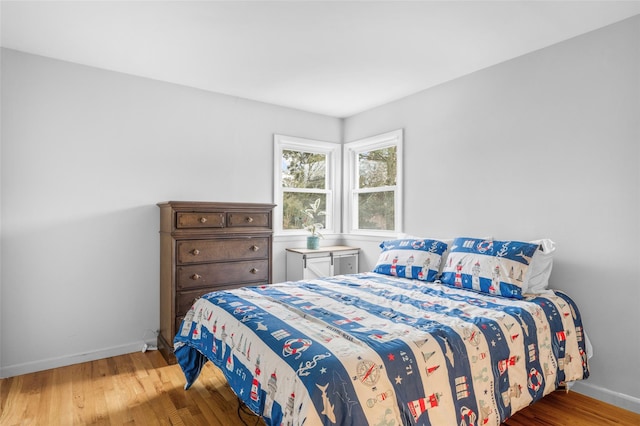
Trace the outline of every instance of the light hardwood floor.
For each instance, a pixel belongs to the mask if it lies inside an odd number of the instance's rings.
[[[124,355],[0,380],[0,426],[23,425],[206,425],[245,426],[265,425],[259,418],[248,413],[238,413],[238,402],[219,371],[210,363],[206,364],[199,378],[189,391],[183,391],[184,378],[178,365],[168,366],[157,351]],[[640,415],[605,404],[574,392],[556,392],[513,416],[504,424],[510,426],[567,426],[640,425]]]

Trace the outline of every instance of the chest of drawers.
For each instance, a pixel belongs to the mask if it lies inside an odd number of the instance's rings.
[[[173,352],[173,339],[183,317],[197,298],[211,291],[270,283],[272,276],[272,204],[169,201],[158,204],[160,211],[160,332],[158,338],[158,348],[169,363],[175,363]]]

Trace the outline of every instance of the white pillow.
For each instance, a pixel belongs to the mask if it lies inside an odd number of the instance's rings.
[[[529,270],[529,274],[528,279],[524,281],[527,283],[526,288],[523,288],[523,293],[535,294],[539,294],[543,293],[547,290],[550,276],[553,264],[553,254],[556,249],[555,243],[549,239],[541,239],[539,240],[529,241],[540,246],[532,258]]]

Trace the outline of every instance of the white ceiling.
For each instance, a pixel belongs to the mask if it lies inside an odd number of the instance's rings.
[[[338,117],[346,117],[478,70],[553,44],[640,13],[640,1],[288,1],[281,2],[261,1],[182,1],[164,2],[148,1],[1,1],[1,46],[35,54],[255,100]]]

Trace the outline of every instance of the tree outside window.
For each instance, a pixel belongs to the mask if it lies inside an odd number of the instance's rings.
[[[347,213],[350,232],[358,232],[365,233],[369,231],[378,232],[389,231],[400,232],[402,197],[401,172],[402,130],[392,132],[345,144],[345,174],[349,179],[349,202]]]
[[[341,157],[341,145],[322,141],[317,141],[279,135],[274,135],[275,168],[274,185],[277,206],[275,220],[276,233],[308,233],[304,231],[305,219],[305,211],[319,199],[319,210],[327,213],[318,219],[326,233],[334,233],[339,224],[337,220],[339,216],[341,204],[339,199],[340,177],[337,172]]]
[[[393,230],[395,226],[395,188],[397,180],[397,165],[396,146],[358,153],[358,170],[359,178],[357,207],[358,213],[358,229]]]
[[[320,198],[320,210],[326,211],[326,199],[327,155],[323,154],[290,150],[282,150],[282,157],[283,214],[283,229],[302,229],[305,216],[303,211]],[[326,228],[326,216],[322,216],[321,224]]]

